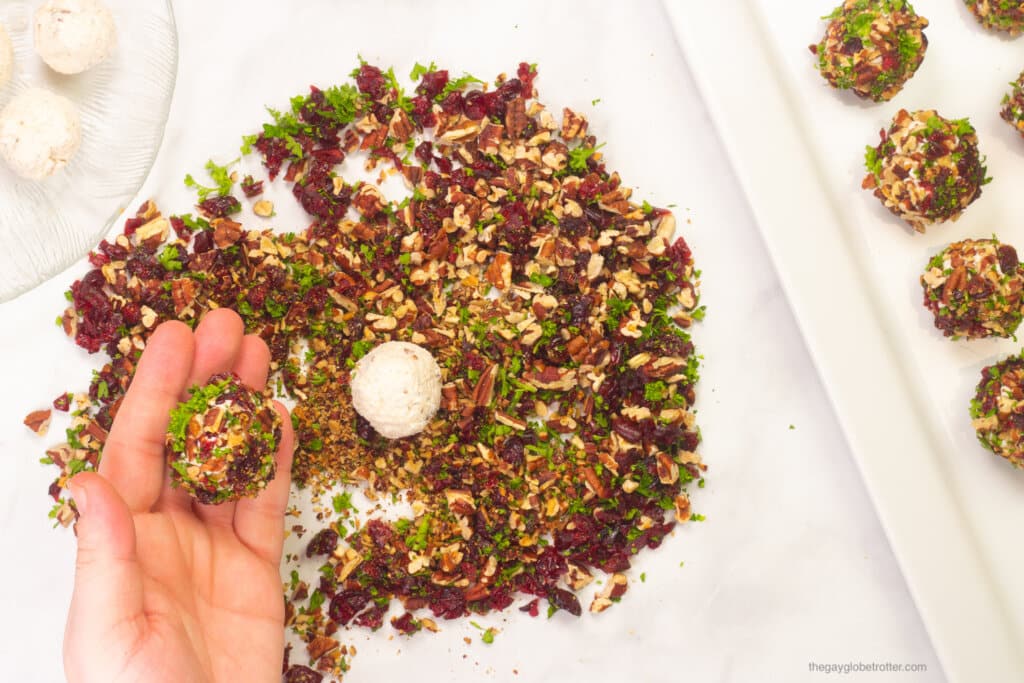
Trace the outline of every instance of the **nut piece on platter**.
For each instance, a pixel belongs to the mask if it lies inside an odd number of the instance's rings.
[[[989,337],[1011,337],[1020,325],[1024,308],[1024,273],[1015,248],[993,239],[969,239],[950,244],[930,260],[920,281],[924,291],[924,305],[934,316],[935,325],[946,337],[973,339]]]
[[[830,22],[820,43],[810,46],[810,50],[817,58],[817,68],[825,79],[834,87],[841,90],[852,90],[858,97],[879,102],[891,100],[915,73],[923,60],[928,46],[928,41],[922,30],[929,25],[928,20],[916,14],[910,3],[904,0],[847,0],[826,17]]]
[[[1024,469],[1024,357],[1014,355],[984,369],[974,398],[971,402],[970,411],[973,426],[980,442],[985,448],[1006,459],[1015,467]]]
[[[205,385],[192,387],[190,399],[179,404],[172,412],[166,438],[167,456],[172,486],[184,489],[202,504],[217,504],[245,497],[255,497],[276,475],[275,453],[281,438],[282,420],[272,404],[260,393],[248,387],[232,372],[213,375]]]
[[[1011,36],[1018,36],[1024,29],[1024,5],[1014,0],[964,0],[969,10],[984,27],[993,30],[1006,32]]]
[[[887,209],[905,221],[918,232],[924,232],[929,224],[957,220],[964,210],[982,194],[982,186],[990,182],[978,146],[976,131],[967,118],[952,120],[941,117],[933,110],[909,112],[902,108],[895,116],[889,129],[880,131],[881,141],[877,147],[868,146],[865,157],[866,167],[869,172],[862,183],[863,189],[871,189]]]

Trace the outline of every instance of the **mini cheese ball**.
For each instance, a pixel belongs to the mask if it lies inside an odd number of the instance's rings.
[[[39,7],[34,16],[34,42],[36,51],[48,66],[59,73],[71,75],[83,72],[104,61],[113,51],[117,43],[117,33],[113,16],[107,6],[98,0],[48,0]]]
[[[889,129],[880,131],[881,141],[877,147],[868,147],[865,158],[868,173],[861,186],[870,189],[888,210],[905,221],[918,232],[924,232],[929,224],[957,220],[964,210],[982,194],[982,186],[990,181],[978,149],[978,141],[975,130],[967,119],[952,120],[941,117],[933,110],[911,112],[899,110]]]
[[[1024,468],[1024,358],[1016,354],[982,370],[981,379],[977,386],[976,394],[970,405],[972,425],[982,446],[1005,459],[1016,468]]]
[[[984,27],[993,30],[1005,32],[1012,36],[1018,36],[1024,29],[1024,3],[1016,0],[964,0],[969,10]]]
[[[8,84],[12,77],[14,69],[14,55],[12,42],[3,25],[4,24],[0,24],[0,89]]]
[[[0,155],[15,174],[30,180],[41,180],[56,173],[65,167],[75,155],[81,144],[81,126],[78,111],[71,101],[50,91],[40,88],[30,88],[14,98],[0,113]]]
[[[205,385],[191,388],[189,400],[181,403],[172,411],[166,438],[167,456],[172,486],[181,488],[203,504],[218,504],[246,497],[254,497],[272,481],[276,473],[275,455],[282,436],[282,423],[279,413],[262,394],[247,386],[233,372],[213,375]]]
[[[1022,72],[1018,79],[1011,84],[1012,88],[1011,92],[1005,95],[1002,101],[1002,108],[1000,112],[1001,118],[1011,125],[1024,137],[1024,72]]]
[[[823,77],[834,87],[841,90],[850,90],[859,97],[879,102],[891,100],[915,73],[924,59],[928,41],[922,30],[929,25],[928,20],[916,14],[910,3],[904,0],[847,0],[827,17],[830,21],[823,38],[819,44],[810,46],[810,51],[818,57],[817,67]]]
[[[920,280],[924,291],[924,305],[934,316],[934,324],[946,337],[971,339],[1012,336],[1024,318],[1024,273],[1015,248],[993,239],[969,239],[951,244],[932,258]]]
[[[422,432],[439,407],[441,396],[441,370],[431,354],[416,344],[392,341],[379,345],[358,360],[351,374],[351,390],[354,409],[381,435],[390,439],[404,438]]]

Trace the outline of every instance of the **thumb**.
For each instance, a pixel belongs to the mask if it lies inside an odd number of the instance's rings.
[[[111,484],[99,474],[90,472],[77,475],[68,484],[79,513],[76,531],[78,545],[73,596],[65,634],[64,653],[66,669],[75,669],[74,664],[101,648],[113,656],[127,652],[143,634],[144,625],[142,576],[136,557],[136,541],[134,521],[127,505]]]

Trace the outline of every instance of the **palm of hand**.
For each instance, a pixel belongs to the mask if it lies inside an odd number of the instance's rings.
[[[76,585],[65,638],[65,669],[70,681],[116,683],[122,681],[279,681],[282,657],[284,608],[278,567],[283,539],[283,512],[287,501],[292,437],[287,418],[278,459],[278,476],[258,498],[215,506],[198,505],[181,491],[169,487],[163,474],[162,433],[166,429],[167,403],[178,399],[181,389],[170,389],[162,399],[152,393],[156,386],[184,387],[186,379],[232,368],[249,385],[262,386],[266,381],[267,349],[254,337],[242,337],[240,321],[226,313],[208,316],[195,334],[195,362],[182,371],[180,358],[192,335],[186,328],[160,329],[151,340],[106,446],[100,474],[78,475],[71,490],[83,509],[79,525],[79,550]],[[165,355],[180,359],[178,368],[158,361]],[[180,373],[180,383],[168,382],[168,373]]]
[[[183,681],[256,681],[266,677],[266,672],[279,670],[284,642],[283,629],[284,610],[278,566],[265,560],[244,545],[230,528],[208,527],[194,517],[171,512],[135,516],[143,583],[145,624],[140,635],[136,625],[116,636],[124,641],[108,652],[124,649],[135,653],[127,659],[121,672],[111,671],[107,680],[148,680],[154,671],[166,670],[168,680]]]

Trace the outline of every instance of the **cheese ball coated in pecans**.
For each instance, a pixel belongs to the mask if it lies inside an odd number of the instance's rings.
[[[859,97],[877,102],[887,101],[893,98],[918,69],[924,58],[929,43],[922,30],[929,25],[928,20],[916,14],[910,3],[904,0],[847,0],[826,17],[830,22],[820,43],[810,46],[810,51],[818,57],[817,67],[823,77],[834,87],[841,90],[850,90]]]
[[[985,28],[1005,32],[1012,36],[1018,36],[1024,29],[1024,4],[1017,0],[964,0],[969,10]]]
[[[1004,96],[1000,113],[1001,117],[1018,131],[1024,137],[1024,72],[1022,72],[1018,79],[1011,84],[1013,90]]]
[[[982,376],[970,406],[973,427],[981,444],[987,449],[1009,461],[1015,467],[1024,469],[1024,358],[1016,354],[982,370]]]
[[[901,109],[895,116],[889,129],[880,131],[881,141],[877,147],[868,146],[865,157],[868,174],[862,183],[863,189],[872,189],[884,206],[920,233],[931,223],[957,220],[964,210],[981,195],[983,185],[988,183],[984,161],[979,152],[975,129],[966,118],[957,120],[944,119],[933,110],[910,112]]]
[[[993,239],[969,239],[951,244],[933,257],[920,279],[924,292],[924,305],[935,317],[935,325],[946,337],[974,339],[989,337],[1011,337],[1020,324],[1024,310],[1024,274],[1015,248]]]
[[[276,475],[275,453],[281,438],[282,420],[272,404],[260,393],[248,387],[232,372],[213,375],[205,385],[190,389],[191,397],[172,411],[166,437],[167,455],[172,485],[183,489],[203,504],[218,504],[246,497],[255,497]]]

